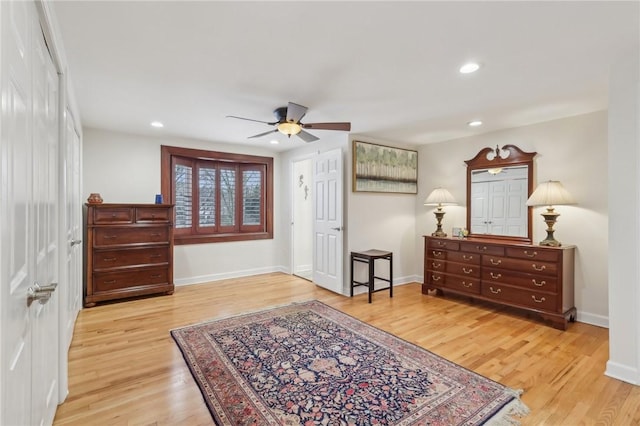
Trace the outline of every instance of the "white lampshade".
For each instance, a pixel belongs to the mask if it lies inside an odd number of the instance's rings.
[[[435,188],[429,195],[425,200],[424,203],[425,206],[434,206],[453,205],[457,204],[454,198],[451,193],[447,190],[442,188]]]
[[[527,206],[550,206],[559,205],[576,204],[572,197],[559,181],[550,181],[552,180],[539,184],[526,203]]]

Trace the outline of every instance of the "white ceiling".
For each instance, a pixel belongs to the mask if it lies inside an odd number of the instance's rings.
[[[297,137],[288,141],[280,134],[281,144],[269,145],[270,137],[246,139],[251,135],[269,130],[266,125],[224,117],[232,114],[271,122],[273,109],[291,101],[310,107],[304,122],[351,121],[353,133],[374,139],[419,145],[605,109],[607,104],[608,69],[612,61],[639,45],[639,2],[584,1],[558,2],[362,2],[242,2],[130,1],[112,2],[79,2],[55,1],[54,5],[70,67],[70,75],[84,126],[143,134],[257,145],[280,151],[304,145]],[[474,75],[460,75],[457,69],[468,60],[476,60],[484,66]],[[317,130],[311,132],[321,138],[335,137],[337,132]],[[479,128],[468,128],[467,121],[480,118],[485,124]],[[158,119],[166,125],[163,129],[150,128],[149,123]]]

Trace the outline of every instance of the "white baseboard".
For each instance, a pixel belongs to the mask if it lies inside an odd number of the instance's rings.
[[[223,273],[198,276],[176,279],[174,281],[175,286],[179,286],[204,283],[213,281],[217,281],[226,279],[237,278],[255,275],[277,272],[289,273],[289,269],[282,266],[276,266],[272,267],[258,268],[248,270],[234,271]]]
[[[597,315],[599,314],[594,314],[578,310],[577,315],[576,321],[579,322],[601,327],[605,328],[609,328],[609,320],[607,316]]]
[[[637,369],[624,365],[614,362],[609,360],[606,365],[605,375],[634,385],[640,385],[640,374]]]

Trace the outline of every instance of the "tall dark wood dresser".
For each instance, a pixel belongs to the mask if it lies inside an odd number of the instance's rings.
[[[173,272],[173,205],[163,204],[86,204],[86,273],[84,307],[91,307],[100,302],[137,296],[161,293],[170,294],[174,293]]]

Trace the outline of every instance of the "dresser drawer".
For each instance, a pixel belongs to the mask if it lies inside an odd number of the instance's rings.
[[[164,267],[162,268],[152,268],[123,272],[109,272],[103,273],[97,272],[93,274],[93,280],[94,292],[102,292],[154,284],[163,284],[169,282],[169,277],[168,268]]]
[[[167,263],[169,259],[169,247],[149,247],[127,249],[111,250],[96,250],[93,255],[93,264],[94,270],[106,269],[142,265],[146,265]]]
[[[171,218],[170,217],[170,209],[166,208],[138,207],[135,214],[136,218],[136,222],[169,222]]]
[[[446,267],[446,273],[454,274],[462,276],[475,277],[480,278],[480,265],[467,264],[461,263],[447,262]]]
[[[457,251],[460,247],[460,243],[457,241],[448,240],[444,239],[430,239],[428,244],[430,248],[453,250]]]
[[[480,265],[480,260],[481,256],[477,253],[455,252],[451,252],[447,255],[448,260],[460,263],[464,263],[476,265]]]
[[[128,244],[169,243],[169,230],[166,226],[158,227],[145,226],[141,227],[108,227],[94,228],[94,247],[113,246]]]
[[[479,294],[481,287],[479,279],[458,277],[454,276],[446,276],[445,281],[445,288],[453,290],[460,292],[465,292],[470,293]]]
[[[427,249],[426,256],[427,259],[444,260],[448,259],[448,258],[452,252],[447,251],[449,250],[435,249]]]
[[[486,298],[500,302],[504,302],[539,310],[552,311],[556,311],[557,301],[557,295],[541,292],[539,293],[519,288],[482,282],[481,294]]]
[[[556,263],[545,262],[533,260],[516,259],[490,255],[488,256],[483,256],[482,261],[482,265],[486,267],[505,269],[527,273],[555,276],[558,271],[558,264]]]
[[[133,209],[124,207],[111,207],[107,208],[97,208],[93,209],[93,219],[94,223],[99,224],[129,223],[133,223]]]
[[[504,255],[504,247],[488,244],[484,244],[480,242],[461,242],[460,245],[460,250],[466,252],[474,253],[495,255],[502,256]]]
[[[554,293],[558,291],[557,278],[555,277],[529,274],[524,274],[500,269],[484,267],[482,273],[482,279],[484,283],[495,284],[507,284],[524,288],[535,291],[544,291]]]
[[[426,261],[426,265],[425,265],[427,270],[438,272],[444,272],[446,267],[446,263],[444,260],[434,259],[429,259],[427,260]]]
[[[434,287],[443,287],[445,283],[446,275],[442,273],[436,272],[428,271],[425,277],[424,276],[425,281],[429,286]]]
[[[561,252],[556,250],[552,250],[536,248],[515,248],[506,247],[506,256],[510,257],[514,257],[534,260],[541,261],[556,262],[560,259]]]

